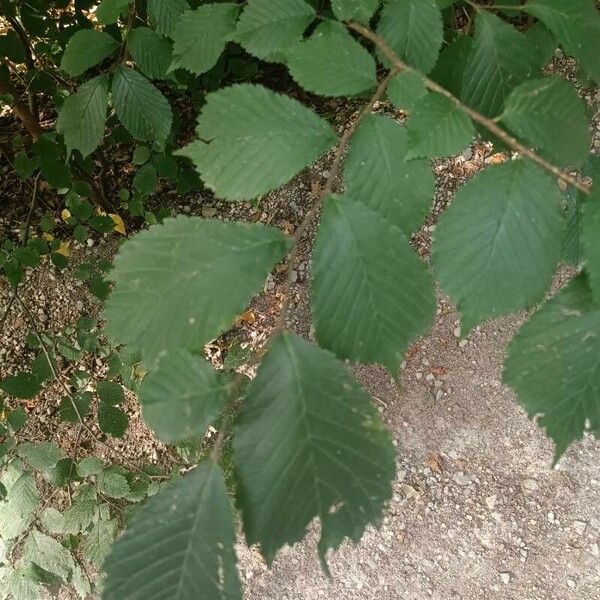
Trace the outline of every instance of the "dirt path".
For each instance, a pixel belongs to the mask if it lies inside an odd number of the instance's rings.
[[[269,572],[255,552],[239,547],[246,600],[419,600],[424,599],[447,600],[600,600],[600,443],[589,438],[571,448],[555,470],[551,468],[553,447],[515,402],[511,391],[499,382],[504,349],[520,323],[517,317],[500,319],[475,330],[462,348],[455,334],[458,315],[444,304],[432,333],[416,346],[404,369],[404,390],[399,391],[379,368],[363,367],[357,370],[358,377],[375,397],[398,445],[398,476],[394,486],[394,495],[380,530],[370,529],[359,546],[347,544],[329,558],[333,581],[328,581],[320,570],[316,552],[316,531],[305,542],[283,550]]]

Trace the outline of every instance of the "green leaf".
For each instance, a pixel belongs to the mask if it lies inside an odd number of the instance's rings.
[[[33,520],[33,514],[39,503],[39,494],[33,477],[27,472],[22,472],[12,484],[8,485],[6,478],[2,481],[8,492],[7,500],[2,503],[0,514],[0,537],[6,540],[10,540],[18,536],[25,531]]]
[[[115,519],[102,519],[94,523],[83,544],[83,552],[86,559],[95,565],[101,566],[106,557],[109,553],[119,530],[119,522]],[[105,591],[103,598],[108,598]]]
[[[79,488],[73,500],[73,504],[64,511],[64,517],[65,533],[70,533],[74,535],[86,529],[93,522],[97,503],[96,492],[92,486],[88,484],[82,484]]]
[[[439,8],[434,0],[392,0],[384,6],[377,29],[377,33],[384,38],[395,53],[410,66],[425,74],[429,73],[436,63],[443,40],[443,27],[441,13]],[[388,58],[382,57],[384,64],[389,65]]]
[[[147,27],[138,27],[127,33],[127,48],[138,68],[144,75],[150,79],[160,79],[165,76],[172,61],[172,50],[170,42],[165,38],[156,33],[151,29]]]
[[[15,156],[13,164],[13,167],[21,179],[25,180],[29,178],[39,167],[39,159],[35,158],[29,158],[26,153],[22,152]]]
[[[157,175],[155,167],[150,163],[146,163],[137,171],[134,177],[133,182],[134,189],[143,197],[150,195],[156,190],[157,184]]]
[[[515,88],[508,97],[501,120],[516,135],[522,138],[531,146],[559,165],[580,167],[587,158],[591,142],[591,137],[588,120],[586,116],[586,104],[571,84],[561,77],[551,77],[543,79],[528,81]],[[559,128],[556,123],[562,123]]]
[[[295,45],[287,52],[288,66],[291,75],[303,89],[325,96],[344,96],[361,94],[375,87],[377,82],[375,61],[366,49],[352,37],[345,27],[335,21],[326,21],[319,25],[311,37]]]
[[[130,525],[115,544],[104,564],[106,575],[103,600],[158,600],[164,598],[171,600],[185,600],[200,597],[204,600],[241,600],[241,592],[236,567],[233,518],[230,503],[220,469],[210,461],[200,465],[191,473],[154,496],[136,512]]]
[[[566,221],[566,226],[565,237],[563,243],[563,259],[569,264],[576,266],[580,264],[582,259],[581,236],[581,220],[582,204],[579,192],[572,188],[567,188],[563,194],[563,216]]]
[[[240,44],[251,54],[265,60],[282,61],[288,49],[295,43],[301,39],[303,33],[316,16],[315,9],[302,0],[249,0],[241,15],[234,33],[229,39]]]
[[[407,237],[422,223],[432,203],[435,184],[429,161],[420,159],[406,162],[405,158],[408,150],[406,129],[392,119],[377,115],[368,115],[363,121],[351,140],[345,163],[344,177],[347,200],[361,202],[387,219],[402,230]]]
[[[433,280],[428,270],[411,248],[405,235],[394,225],[360,203],[332,197],[325,201],[321,223],[313,252],[312,281],[312,307],[317,338],[321,346],[334,352],[338,357],[355,361],[383,364],[394,377],[408,345],[431,326],[436,307]]]
[[[120,468],[116,467],[109,467],[100,474],[98,478],[98,487],[99,491],[112,498],[118,499],[127,496],[130,492],[130,487],[127,479],[121,472]]]
[[[560,210],[561,198],[555,179],[524,158],[485,169],[473,177],[456,195],[451,205],[439,220],[435,233],[432,258],[435,273],[443,289],[457,304],[462,317],[464,333],[483,320],[530,307],[542,299],[550,284],[556,266],[561,257],[564,225]]]
[[[65,525],[63,513],[52,507],[45,508],[40,518],[40,523],[49,533],[61,534],[65,532]]]
[[[127,67],[119,66],[115,71],[112,84],[112,99],[119,120],[134,138],[141,141],[150,141],[159,147],[163,146],[171,130],[172,118],[171,107],[166,99],[157,88],[138,72]]]
[[[79,416],[84,417],[88,414],[90,407],[92,396],[90,392],[80,392],[72,395],[71,398],[65,397],[62,399],[59,407],[59,413],[61,421],[75,423],[79,422]],[[77,412],[74,407],[73,403],[77,408]]]
[[[121,409],[102,402],[98,406],[98,425],[103,433],[116,437],[122,437],[127,429],[128,423],[128,417]]]
[[[95,13],[98,20],[102,25],[109,25],[117,22],[120,16],[124,14],[125,10],[129,5],[132,0],[103,0],[98,6]]]
[[[485,10],[479,10],[475,20],[475,37],[464,66],[461,98],[466,104],[488,116],[494,117],[501,113],[506,99],[514,87],[534,75],[538,68],[537,52],[533,51],[526,37],[505,21]]]
[[[0,381],[0,388],[10,395],[14,396],[21,399],[30,399],[34,397],[42,390],[43,382],[36,374],[26,372],[22,372],[13,376],[9,376]]]
[[[13,430],[14,431],[19,431],[26,424],[27,420],[27,413],[23,407],[17,407],[9,413],[8,418],[8,423]]]
[[[234,453],[239,485],[238,503],[242,513],[247,544],[259,543],[269,566],[278,549],[301,539],[314,516],[321,519],[319,550],[323,566],[327,548],[337,548],[345,536],[358,541],[367,525],[379,521],[384,503],[391,497],[391,483],[395,470],[394,450],[391,440],[367,394],[350,375],[342,363],[327,352],[290,333],[284,333],[271,341],[268,352],[250,386],[238,418],[234,444]]]
[[[46,571],[55,575],[66,582],[69,578],[75,565],[74,561],[68,549],[52,538],[42,533],[34,528],[25,539],[23,552],[25,559],[34,563]]]
[[[592,195],[583,206],[583,212],[581,234],[581,241],[584,254],[586,269],[589,276],[588,283],[596,300],[600,300],[600,180],[594,182]]]
[[[465,75],[465,65],[470,54],[473,43],[473,38],[461,34],[451,43],[442,50],[434,68],[429,77],[456,96],[460,96]]]
[[[6,575],[0,581],[11,594],[11,600],[38,600],[43,597],[44,591],[42,587],[37,580],[37,574],[32,572],[34,568],[32,564],[24,560],[19,560],[13,569],[11,566],[2,567]]]
[[[139,146],[135,148],[133,153],[132,160],[133,164],[141,165],[147,162],[151,155],[151,152],[149,148],[145,146]]]
[[[204,73],[212,68],[217,62],[226,47],[227,39],[233,32],[235,28],[239,7],[232,3],[220,3],[203,5],[192,11],[185,12],[178,21],[172,34],[174,40],[173,59],[170,69],[172,71],[178,68],[183,68],[196,75]]]
[[[434,157],[448,156],[459,153],[469,146],[475,133],[474,127],[469,117],[445,97],[437,94],[430,94],[426,97],[421,99],[408,121],[408,139],[409,149],[407,153],[407,158]]]
[[[328,123],[294,99],[274,93],[264,87],[241,83],[208,95],[207,100],[198,119],[197,132],[201,139],[180,150],[179,154],[190,158],[195,164],[205,184],[220,197],[232,200],[250,200],[282,185],[328,150],[336,142],[336,137]]]
[[[76,93],[65,99],[59,113],[56,123],[56,130],[64,136],[68,156],[75,149],[80,151],[84,158],[96,149],[102,140],[105,129],[108,92],[108,79],[106,75],[101,75],[81,85]]]
[[[61,64],[60,68],[73,77],[77,77],[90,68],[101,62],[115,51],[119,46],[118,42],[108,33],[91,29],[84,29],[78,31],[70,38],[62,58]]]
[[[367,24],[370,20],[377,9],[379,5],[379,0],[332,0],[332,6],[333,12],[336,18],[341,21],[358,21]]]
[[[83,459],[78,463],[76,469],[79,476],[84,478],[93,475],[98,475],[102,471],[103,463],[101,459],[97,457],[91,456]]]
[[[96,385],[96,391],[101,401],[113,405],[119,405],[125,399],[123,388],[118,383],[111,381],[98,381]]]
[[[150,23],[157,33],[167,36],[171,36],[177,22],[180,17],[189,7],[187,0],[148,0],[147,7]]]
[[[390,100],[396,108],[407,111],[411,111],[423,97],[427,95],[427,91],[420,76],[416,72],[404,71],[392,78],[388,85],[387,92]]]
[[[553,33],[565,50],[579,61],[583,67],[596,81],[600,83],[600,16],[594,2],[590,0],[530,0],[522,9],[541,20]]]
[[[64,456],[63,452],[54,442],[43,442],[38,444],[26,442],[19,445],[18,449],[18,453],[21,458],[26,461],[31,468],[41,471],[47,471],[54,467]]]
[[[558,44],[553,35],[549,30],[542,22],[539,21],[535,23],[525,31],[525,35],[531,44],[533,44],[538,52],[539,59],[538,64],[540,68],[546,67],[553,57]]]
[[[530,416],[543,415],[538,421],[555,443],[555,459],[557,461],[571,443],[581,438],[588,422],[590,431],[598,438],[600,434],[600,340],[598,333],[600,326],[600,308],[594,301],[585,275],[580,275],[541,307],[521,329],[510,344],[503,374],[503,381],[515,390],[521,404]]]
[[[231,325],[236,315],[243,311],[254,294],[260,291],[268,273],[290,246],[281,231],[258,224],[229,223],[185,217],[169,219],[139,234],[124,244],[116,258],[110,277],[117,283],[104,309],[104,318],[108,321],[107,332],[114,342],[127,344],[131,349],[142,351],[146,366],[151,368],[160,355],[176,348],[200,351],[205,343],[216,337]]]
[[[156,369],[146,375],[140,389],[140,401],[142,405],[144,419],[152,428],[160,440],[167,443],[172,443],[188,439],[194,436],[203,436],[209,425],[213,424],[227,402],[228,392],[224,379],[217,373],[212,365],[203,358],[182,350],[174,350],[160,358]]]

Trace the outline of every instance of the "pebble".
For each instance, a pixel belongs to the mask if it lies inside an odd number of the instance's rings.
[[[498,495],[494,494],[489,496],[485,499],[485,503],[487,507],[491,510],[495,508],[497,500],[497,496]]]
[[[202,207],[201,211],[202,217],[206,218],[210,218],[215,216],[217,212],[217,209],[213,207]]]
[[[525,492],[533,492],[537,490],[539,486],[538,485],[537,481],[533,479],[526,479],[522,482],[521,486],[522,488]]]
[[[461,471],[456,472],[452,478],[454,482],[458,485],[463,486],[467,486],[471,484],[473,480],[472,476],[468,475]]]
[[[579,520],[575,520],[572,525],[574,530],[577,534],[578,535],[583,535],[586,529],[587,525],[588,524],[584,521]]]
[[[460,327],[456,327],[453,331],[454,336],[458,338],[461,336],[461,329]]]
[[[463,339],[461,339],[458,344],[459,346],[459,347],[463,348],[468,344],[468,340],[465,338]]]
[[[507,572],[503,572],[499,574],[502,581],[505,585],[508,585],[510,582],[512,578],[512,577],[511,573]]]

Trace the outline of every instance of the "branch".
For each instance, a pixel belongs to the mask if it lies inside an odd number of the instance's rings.
[[[26,105],[19,98],[18,93],[9,81],[7,81],[0,79],[0,94],[10,94],[13,99],[11,105],[11,107],[15,114],[21,121],[34,140],[37,140],[44,132],[38,121]]]
[[[574,187],[586,195],[591,194],[591,187],[580,182],[574,177],[541,157],[535,152],[523,144],[499,126],[492,120],[466,105],[450,92],[435,82],[402,61],[391,48],[384,39],[366,27],[356,22],[348,22],[347,26],[377,46],[398,72],[405,71],[417,74],[422,80],[426,88],[445,97],[475,122],[481,125],[496,136],[512,149],[529,158],[543,168],[564,182]]]
[[[291,299],[292,272],[297,256],[299,243],[318,212],[322,201],[332,192],[340,173],[343,158],[350,140],[365,116],[371,113],[377,101],[381,99],[391,79],[399,72],[399,68],[393,68],[380,83],[371,98],[363,107],[351,125],[344,133],[341,138],[334,157],[329,176],[323,189],[316,201],[306,214],[293,237],[293,246],[288,261],[288,272],[283,293],[285,299],[272,335],[275,335],[284,329]]]

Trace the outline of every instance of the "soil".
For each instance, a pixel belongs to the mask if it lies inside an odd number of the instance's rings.
[[[553,447],[538,426],[527,418],[510,390],[501,384],[501,368],[506,346],[526,316],[522,314],[499,319],[475,328],[465,341],[461,337],[458,314],[441,295],[436,322],[430,334],[413,345],[403,366],[401,387],[382,368],[369,366],[354,367],[355,374],[371,394],[394,438],[398,451],[395,490],[380,528],[369,528],[359,545],[345,544],[328,558],[332,580],[322,574],[317,556],[318,523],[313,523],[306,541],[282,550],[269,571],[255,548],[246,548],[241,537],[237,547],[245,600],[376,600],[464,600],[600,600],[600,442],[587,438],[571,447],[556,468],[552,468]],[[185,198],[178,211],[214,218],[267,222],[292,234],[327,179],[329,158],[325,159],[261,201],[260,205],[220,203],[205,193]],[[51,265],[30,274],[20,293],[43,329],[58,332],[81,316],[95,313],[100,306],[68,272],[60,276]],[[156,440],[140,418],[137,397],[129,393],[125,407],[131,424],[124,439],[108,441],[114,453],[83,431],[77,458],[90,453],[118,462],[157,463],[169,468],[174,464],[171,452]],[[255,348],[263,345],[275,321],[287,272],[282,267],[266,280],[264,290],[233,330],[207,347],[207,355],[219,365],[234,342]],[[460,156],[433,164],[437,182],[436,198],[425,225],[412,240],[415,248],[426,261],[437,214],[446,207],[457,187],[486,164],[508,158],[477,142]],[[18,434],[21,441],[56,440],[70,453],[75,441],[75,428],[59,424],[56,409],[62,394],[52,383],[28,405],[29,425]],[[18,371],[33,358],[24,343],[31,326],[18,304],[13,304],[0,335],[0,377]],[[311,228],[294,269],[289,327],[312,339],[308,298],[311,240],[316,230]],[[73,244],[74,264],[92,255],[112,256],[118,247],[116,233],[93,240],[93,247]],[[102,379],[107,366],[98,358],[85,367]],[[0,316],[4,311],[11,293],[0,288]],[[556,280],[555,290],[573,274],[563,268]],[[594,150],[600,152],[600,123],[596,117]],[[585,97],[598,110],[598,93]],[[59,598],[71,598],[65,590]]]

